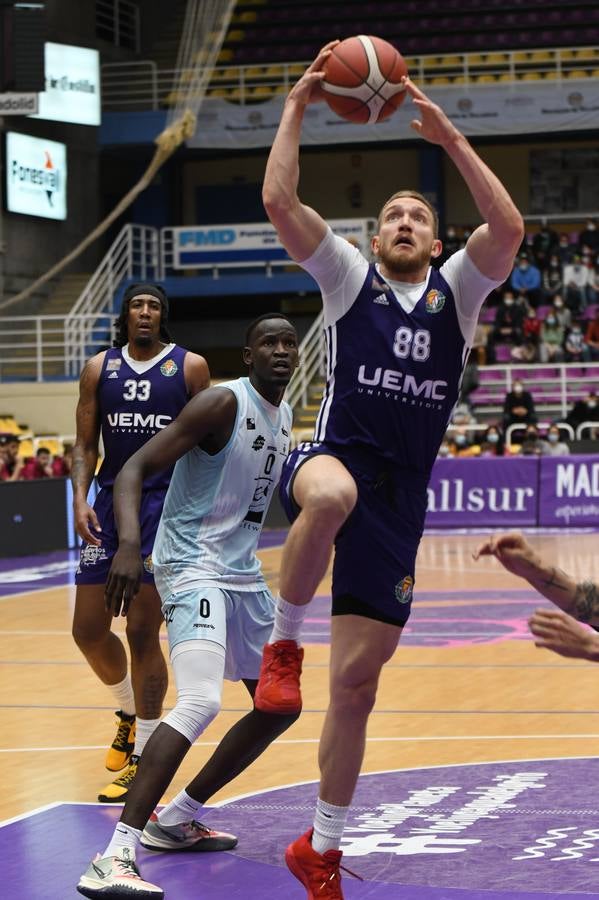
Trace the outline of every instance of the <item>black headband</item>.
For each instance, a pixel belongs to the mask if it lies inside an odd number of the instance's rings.
[[[158,299],[162,305],[163,317],[165,320],[168,316],[169,310],[169,303],[168,298],[163,288],[159,285],[155,283],[136,283],[127,288],[123,296],[122,307],[123,312],[126,306],[135,296],[144,295],[150,295]]]

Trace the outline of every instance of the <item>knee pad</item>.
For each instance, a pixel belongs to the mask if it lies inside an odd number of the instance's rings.
[[[162,721],[179,732],[193,744],[220,711],[225,662],[225,650],[218,644],[208,641],[197,640],[184,642],[173,648],[171,660],[177,691],[176,705]]]

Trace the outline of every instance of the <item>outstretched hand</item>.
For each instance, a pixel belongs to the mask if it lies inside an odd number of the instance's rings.
[[[92,506],[86,502],[75,502],[74,519],[75,529],[78,535],[87,543],[96,546],[101,546],[101,527],[96,513]]]
[[[401,80],[421,115],[421,119],[415,119],[411,121],[411,128],[423,138],[431,143],[440,145],[444,147],[460,136],[460,132],[451,122],[440,106],[432,102],[411,80],[407,75]]]
[[[508,533],[494,536],[482,543],[473,554],[473,558],[477,560],[483,556],[494,556],[510,572],[521,577],[527,577],[538,564],[538,559],[531,546],[519,532],[509,532]]]
[[[324,68],[329,57],[332,51],[340,42],[339,40],[333,40],[325,45],[311,64],[296,83],[291,89],[288,98],[295,100],[305,105],[312,103],[318,102],[324,99],[321,83],[325,76]]]
[[[535,637],[535,647],[548,649],[562,656],[569,658],[579,658],[595,661],[599,660],[599,637],[593,630],[577,621],[571,616],[560,610],[538,608],[530,618],[528,622],[530,630]]]
[[[113,616],[126,616],[132,601],[139,591],[143,572],[139,550],[130,549],[120,546],[115,555],[107,579],[105,591],[105,603],[107,611],[112,611]]]

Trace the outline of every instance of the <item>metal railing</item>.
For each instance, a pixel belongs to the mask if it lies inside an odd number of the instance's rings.
[[[158,230],[149,226],[127,224],[121,231],[87,284],[83,292],[64,321],[65,359],[65,374],[76,378],[90,353],[95,326],[94,317],[113,316],[114,296],[124,280],[161,280]]]
[[[111,344],[113,337],[112,323],[114,315],[94,313],[65,319],[64,315],[23,316],[4,316],[0,321],[0,380],[27,380],[33,378],[39,382],[52,378],[71,377],[78,375],[88,356]],[[76,354],[81,362],[78,372],[72,369],[72,357],[67,351],[67,321],[70,341],[75,333],[80,336],[87,355]]]
[[[584,48],[557,48],[545,51],[546,59],[540,58],[538,49],[477,53],[420,55],[405,58],[413,79],[423,86],[444,88],[498,82],[515,83],[532,78],[555,81],[595,78],[599,76],[599,47],[591,46]],[[192,80],[194,69],[158,69],[151,59],[135,62],[107,63],[102,66],[102,101],[104,110],[167,108],[179,100],[175,86]],[[309,61],[239,65],[230,64],[215,66],[206,97],[219,97],[239,104],[256,103],[278,93],[286,93],[310,63]]]
[[[539,437],[542,441],[544,436],[541,431],[546,432],[549,427],[554,423],[560,431],[564,431],[567,436],[567,440],[571,441],[575,439],[575,432],[571,425],[565,422],[551,422],[543,421],[535,423],[535,427],[539,433]],[[529,424],[525,423],[513,423],[506,429],[505,436],[505,442],[509,447],[513,442],[512,437],[515,432],[521,431],[525,431],[529,428]],[[478,428],[480,431],[480,424]]]
[[[140,13],[137,4],[126,0],[96,0],[96,33],[98,37],[109,42],[116,47],[128,49],[138,54],[140,47]]]
[[[297,405],[304,407],[307,405],[309,388],[316,376],[325,376],[325,352],[323,322],[323,313],[319,312],[299,347],[300,366],[295,372],[286,390],[285,399],[294,410]]]

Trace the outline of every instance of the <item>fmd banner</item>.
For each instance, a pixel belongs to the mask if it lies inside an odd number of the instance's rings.
[[[267,222],[259,223],[191,226],[169,230],[172,241],[172,266],[176,269],[209,267],[216,264],[232,266],[244,266],[272,264],[290,264],[291,260],[281,243],[273,226]],[[352,243],[368,256],[371,236],[374,232],[376,223],[374,219],[339,219],[328,222],[334,232]],[[170,239],[168,233],[164,237]]]

